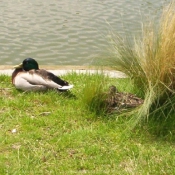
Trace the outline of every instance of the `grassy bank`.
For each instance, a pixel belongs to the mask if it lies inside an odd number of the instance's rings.
[[[120,91],[135,92],[130,83],[127,79],[111,79],[100,74],[90,75],[86,74],[79,75],[73,73],[63,77],[72,83],[76,86],[68,93],[60,94],[56,92],[50,91],[43,93],[24,93],[16,90],[11,84],[9,76],[0,76],[0,154],[0,174],[55,174],[173,174],[175,171],[175,153],[173,141],[174,137],[172,130],[168,130],[166,134],[155,132],[158,131],[149,124],[140,127],[136,127],[133,131],[126,131],[127,123],[131,117],[120,117],[117,114],[108,116],[101,114],[97,115],[95,111],[88,107],[87,102],[92,97],[91,92],[95,92],[99,86],[105,89],[112,84],[116,85]]]
[[[112,35],[111,41],[114,47],[110,60],[115,68],[125,73],[129,77],[124,79],[114,79],[104,76],[103,72],[92,75],[71,73],[62,78],[75,85],[71,91],[64,93],[60,93],[55,91],[39,92],[22,92],[17,90],[12,86],[10,77],[1,75],[0,82],[0,174],[22,175],[31,174],[142,174],[158,174],[174,174],[175,170],[175,151],[174,147],[175,135],[175,115],[174,111],[175,97],[175,73],[174,69],[175,61],[175,14],[174,12],[175,4],[173,3],[164,8],[159,27],[153,25],[143,26],[143,36],[132,44],[116,35]],[[132,110],[118,111],[112,114],[107,114],[103,104],[105,95],[110,85],[115,85],[120,92],[129,92],[138,96],[144,99],[144,104]]]

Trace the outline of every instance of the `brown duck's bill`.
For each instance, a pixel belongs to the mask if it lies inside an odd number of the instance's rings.
[[[22,62],[21,64],[13,66],[13,68],[22,68],[23,66]]]

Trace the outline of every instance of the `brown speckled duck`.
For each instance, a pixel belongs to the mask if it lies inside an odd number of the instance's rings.
[[[69,84],[68,82],[63,80],[52,73],[47,71],[43,69],[39,69],[39,65],[38,65],[37,61],[32,58],[26,58],[22,63],[16,66],[14,66],[15,69],[13,73],[12,74],[12,82],[18,90],[19,89],[25,91],[43,91],[49,89],[57,89],[61,91],[65,91],[70,89],[74,86]]]
[[[110,112],[118,111],[119,112],[126,109],[131,108],[137,107],[138,106],[142,104],[143,104],[144,100],[140,98],[133,94],[129,93],[122,92],[118,92],[116,87],[113,85],[109,87],[109,91],[106,98],[105,102],[107,107],[107,111]]]

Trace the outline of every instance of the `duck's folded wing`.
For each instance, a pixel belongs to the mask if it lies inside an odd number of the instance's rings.
[[[62,80],[59,77],[55,78],[57,77],[53,74],[44,70],[29,70],[31,71],[20,74],[20,77],[24,79],[30,83],[30,84],[35,85],[42,85],[47,87],[48,88],[54,88],[62,90],[67,90],[72,88],[73,86],[74,85],[70,85],[66,82]],[[61,85],[59,84],[58,83],[58,82],[62,82]],[[54,77],[54,79],[50,78],[53,77]],[[54,80],[56,79],[57,81]]]
[[[47,87],[43,85],[32,84],[26,79],[24,75],[19,75],[21,76],[17,76],[15,79],[14,84],[17,89],[20,89],[24,91],[42,91],[47,90]]]
[[[40,70],[31,70],[34,71],[37,75],[41,76],[44,80],[46,80],[50,88],[51,85],[52,88],[56,88],[60,90],[67,90],[73,88],[73,85],[71,85],[66,81],[55,75],[54,74],[43,69],[38,69]]]
[[[39,75],[41,74],[36,73],[36,71],[35,70],[31,70],[33,71],[26,72],[19,75],[21,78],[22,79],[23,79],[29,83],[33,85],[41,85],[45,86],[49,88],[61,88],[62,86],[56,83],[50,79],[49,79],[46,77]]]

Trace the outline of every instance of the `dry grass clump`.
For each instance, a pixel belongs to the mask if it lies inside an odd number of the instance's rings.
[[[162,15],[158,27],[155,27],[152,23],[146,26],[143,26],[143,34],[140,40],[135,39],[134,43],[113,34],[111,36],[114,50],[112,59],[111,59],[116,69],[122,71],[132,79],[136,88],[142,93],[145,99],[144,103],[139,109],[138,113],[139,119],[143,117],[149,116],[152,112],[154,113],[158,111],[165,115],[165,111],[161,111],[166,103],[166,107],[174,108],[171,99],[174,94],[175,90],[175,3],[171,2],[170,4],[163,9]]]

